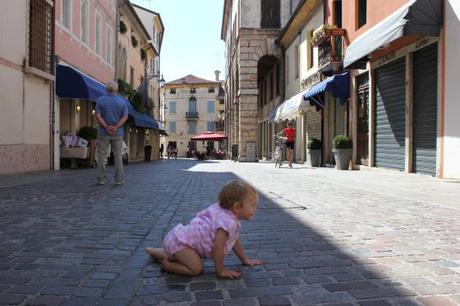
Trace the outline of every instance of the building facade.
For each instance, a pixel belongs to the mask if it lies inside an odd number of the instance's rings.
[[[0,102],[2,109],[0,116],[0,174],[8,174],[51,169],[53,164],[52,143],[53,120],[52,116],[53,112],[54,58],[54,1],[46,0],[20,1],[8,0],[2,2],[2,9],[0,13],[3,28],[11,30],[0,31],[0,93]]]
[[[442,35],[443,38],[441,47],[443,59],[441,62],[442,73],[440,110],[441,116],[441,138],[439,151],[440,159],[440,163],[439,176],[446,178],[451,178],[460,179],[460,164],[458,161],[458,155],[460,151],[460,124],[456,115],[460,113],[460,105],[457,100],[460,96],[460,87],[458,84],[456,75],[460,67],[458,59],[458,55],[460,51],[460,2],[453,0],[446,0],[444,7],[444,25]]]
[[[262,88],[261,80],[268,74],[273,74],[273,78],[278,78],[279,83],[283,83],[284,73],[282,66],[282,51],[275,42],[281,28],[285,25],[294,6],[297,1],[281,0],[266,1],[240,0],[225,0],[221,32],[221,39],[225,42],[226,56],[226,81],[225,130],[228,137],[228,147],[233,159],[243,161],[257,161],[261,153],[261,134],[268,130],[267,125],[263,123],[268,115],[269,111],[279,100],[275,96],[283,96],[283,92],[276,92],[261,102]],[[265,88],[273,84],[269,83]]]
[[[60,70],[71,69],[76,74],[95,80],[103,87],[108,81],[114,80],[115,76],[116,50],[115,52],[117,25],[117,3],[113,0],[81,0],[77,1],[65,0],[56,0],[55,12],[56,16],[55,32],[57,67],[57,95],[55,100],[56,126],[54,134],[54,168],[59,170],[62,144],[61,136],[69,134],[77,135],[82,127],[96,127],[95,112],[95,97],[86,96],[82,93],[72,94],[68,89],[65,93],[59,89],[65,87],[69,88],[69,84],[64,84],[67,73],[61,74]]]
[[[178,157],[193,157],[195,152],[206,152],[208,146],[213,146],[214,144],[200,141],[198,142],[190,140],[193,136],[207,132],[216,132],[216,122],[219,122],[220,113],[222,108],[216,101],[219,94],[220,81],[214,81],[206,80],[192,75],[188,75],[184,77],[173,81],[167,82],[161,90],[167,110],[165,120],[168,136],[163,139],[164,143],[165,153],[168,147],[176,149]]]

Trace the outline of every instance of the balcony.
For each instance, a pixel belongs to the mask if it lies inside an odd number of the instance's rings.
[[[223,131],[224,129],[224,121],[216,121],[215,123],[215,127],[216,131]]]
[[[199,118],[198,112],[186,112],[186,119],[191,120],[198,120]]]
[[[333,73],[339,72],[343,66],[343,37],[346,33],[345,29],[337,28],[334,26],[328,25],[324,25],[317,29],[314,33],[312,39],[312,44],[318,47],[318,70],[327,75]]]

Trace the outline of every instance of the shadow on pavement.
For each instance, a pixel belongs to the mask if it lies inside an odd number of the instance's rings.
[[[260,194],[259,208],[253,220],[242,224],[241,240],[247,254],[267,261],[263,266],[249,268],[241,266],[233,254],[227,258],[226,265],[245,271],[239,280],[219,280],[214,274],[212,261],[205,260],[205,274],[194,278],[181,277],[161,272],[159,265],[151,261],[144,251],[145,246],[159,246],[166,232],[179,223],[187,223],[199,211],[215,201],[221,186],[229,180],[237,177],[231,172],[205,172],[193,171],[194,166],[214,161],[171,160],[129,165],[126,169],[127,183],[121,187],[111,185],[95,186],[95,170],[65,171],[56,176],[44,174],[41,180],[1,189],[0,202],[0,304],[27,305],[147,305],[282,305],[417,305],[411,298],[414,293],[391,280],[387,272],[378,263],[354,255],[364,251],[341,244],[329,234],[302,221],[302,215],[309,211],[304,199],[293,201],[271,191]]]

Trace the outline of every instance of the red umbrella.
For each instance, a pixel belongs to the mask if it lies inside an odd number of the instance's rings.
[[[213,140],[218,141],[226,139],[228,137],[222,134],[211,132],[205,132],[205,133],[197,135],[191,138],[191,140],[196,141],[200,141]]]

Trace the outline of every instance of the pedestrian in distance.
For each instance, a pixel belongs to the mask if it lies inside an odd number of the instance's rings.
[[[163,154],[164,148],[163,142],[161,145],[160,143],[160,158],[163,158]]]
[[[276,135],[278,136],[283,135],[287,138],[286,142],[287,154],[288,159],[289,167],[292,168],[292,162],[294,153],[296,134],[296,130],[293,126],[293,122],[289,121],[286,128],[284,128],[281,132]]]
[[[159,262],[164,271],[186,276],[196,276],[203,272],[202,258],[212,258],[214,262],[216,275],[223,278],[236,278],[240,276],[240,272],[224,268],[224,257],[231,249],[235,253],[243,264],[248,266],[261,265],[263,261],[256,259],[249,259],[245,254],[239,238],[240,226],[240,220],[251,220],[256,211],[258,199],[257,191],[249,184],[240,180],[232,180],[225,184],[219,194],[219,202],[211,205],[197,214],[187,226],[179,224],[166,235],[163,242],[163,248],[156,248],[150,247],[146,248],[146,252]]]
[[[128,118],[128,107],[127,103],[124,99],[117,95],[118,89],[118,84],[113,81],[109,81],[106,86],[107,94],[98,98],[96,105],[96,119],[99,124],[96,146],[97,164],[98,171],[97,180],[97,185],[104,185],[106,180],[106,160],[109,153],[109,144],[112,150],[114,158],[115,178],[115,185],[124,185],[124,173],[122,159],[122,147],[124,132],[124,125]]]

